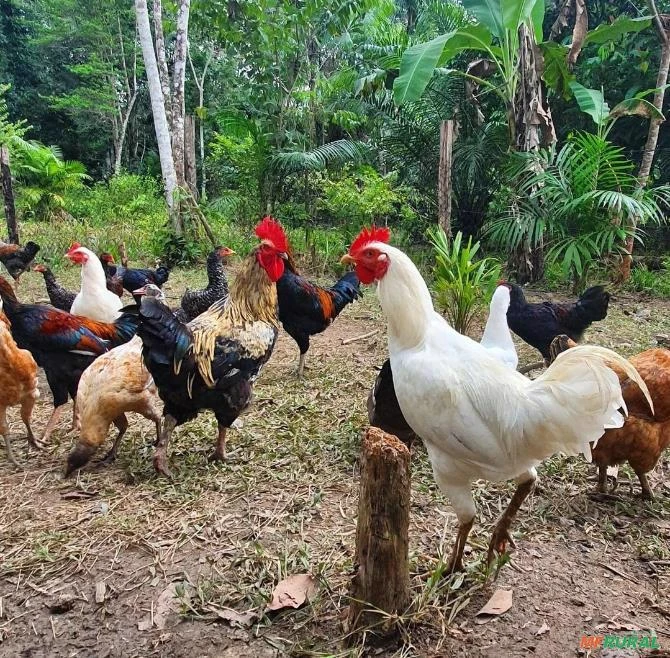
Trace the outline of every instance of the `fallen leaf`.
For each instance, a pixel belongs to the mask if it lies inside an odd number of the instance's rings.
[[[488,601],[476,614],[476,616],[485,615],[489,617],[501,615],[508,611],[512,606],[513,595],[512,590],[497,589]],[[488,619],[478,620],[478,623],[485,623]]]
[[[257,620],[259,616],[257,611],[251,610],[244,612],[239,612],[230,608],[218,608],[211,606],[206,609],[217,615],[219,619],[229,622],[231,626],[238,625],[242,627],[249,627]]]
[[[106,584],[103,580],[95,583],[95,599],[96,603],[101,604],[105,601],[106,588]]]
[[[297,608],[310,599],[316,592],[317,586],[316,579],[312,576],[308,574],[296,574],[289,577],[278,584],[273,592],[271,603],[267,606],[267,610],[274,611],[289,607],[293,608]]]
[[[545,623],[547,622],[543,622],[541,626],[535,633],[536,636],[539,636],[549,632],[550,631],[550,627]]]
[[[177,583],[171,583],[160,593],[153,611],[153,615],[143,620],[138,623],[138,630],[143,631],[149,630],[154,626],[160,630],[164,630],[166,626],[168,618],[172,612],[179,612],[180,602],[177,593]]]

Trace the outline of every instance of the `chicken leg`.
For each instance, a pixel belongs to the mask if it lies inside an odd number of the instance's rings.
[[[493,531],[488,550],[487,561],[490,568],[496,558],[496,553],[502,556],[506,551],[508,542],[512,547],[516,547],[510,532],[510,527],[516,516],[524,500],[529,496],[533,489],[537,478],[536,470],[533,468],[528,471],[517,478],[517,488],[509,504],[498,521]]]
[[[67,404],[68,403],[55,407],[45,429],[42,437],[39,442],[35,442],[33,445],[36,447],[43,447],[38,444],[40,443],[45,444],[49,441],[50,437],[62,414]]]
[[[218,424],[218,433],[216,446],[215,450],[210,459],[212,461],[226,461],[226,437],[227,427],[223,426],[222,424]]]
[[[118,448],[122,439],[126,432],[128,427],[128,420],[124,413],[123,413],[113,420],[114,424],[119,431],[117,437],[116,437],[110,450],[97,462],[97,466],[102,466],[112,464],[117,458]]]
[[[156,471],[169,479],[173,478],[172,474],[168,466],[167,449],[171,435],[177,424],[176,419],[167,414],[164,418],[159,438],[156,447],[153,459],[153,464]]]
[[[463,554],[468,537],[474,522],[476,510],[469,482],[462,486],[455,486],[446,482],[439,472],[433,470],[438,485],[449,499],[459,522],[457,537],[453,547],[447,571],[453,573],[463,570]]]
[[[306,355],[305,353],[301,353],[299,357],[299,361],[297,371],[297,378],[299,379],[303,379],[305,366],[305,359]]]

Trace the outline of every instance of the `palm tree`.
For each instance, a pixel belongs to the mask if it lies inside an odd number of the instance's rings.
[[[521,244],[537,245],[544,236],[550,245],[547,261],[560,263],[566,275],[571,275],[576,290],[583,289],[592,265],[613,253],[622,253],[626,238],[641,240],[641,231],[631,221],[637,217],[639,225],[664,222],[663,208],[670,199],[670,185],[651,189],[640,189],[632,162],[625,157],[623,149],[615,146],[602,135],[581,132],[571,135],[560,151],[555,148],[534,153],[514,153],[508,174],[509,178],[518,182],[506,211],[490,222],[487,232],[494,241],[508,249],[515,249]]]

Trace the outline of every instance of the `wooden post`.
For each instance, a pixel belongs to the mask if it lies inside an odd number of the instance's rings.
[[[198,195],[196,162],[195,119],[194,115],[186,115],[184,127],[184,159],[185,181],[192,195],[196,200]]]
[[[19,232],[16,218],[16,214],[9,157],[9,152],[7,146],[0,146],[0,177],[2,180],[2,187],[4,202],[4,208],[6,221],[8,232],[8,238],[10,243],[19,244]]]
[[[349,627],[353,638],[357,630],[369,630],[382,634],[394,631],[391,616],[403,614],[410,600],[408,550],[408,540],[410,505],[410,454],[406,446],[395,437],[375,427],[369,427],[364,437],[361,450],[361,478],[356,543],[356,573],[352,581],[350,591],[352,599],[349,614]]]
[[[441,121],[440,136],[440,155],[438,175],[438,221],[439,225],[444,231],[447,237],[451,237],[451,187],[452,159],[454,135],[454,120]]]

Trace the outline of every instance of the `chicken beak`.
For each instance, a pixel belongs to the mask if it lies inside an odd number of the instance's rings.
[[[350,255],[348,254],[344,254],[340,260],[340,263],[344,265],[349,265],[356,264],[356,260]]]
[[[133,291],[132,295],[142,296],[146,294],[146,286],[144,286],[142,287],[137,289]]]
[[[279,255],[279,257],[284,260],[288,260],[288,256],[286,252],[281,252],[277,254]]]

